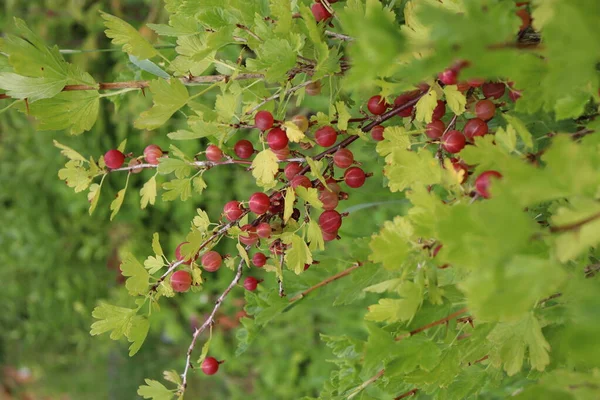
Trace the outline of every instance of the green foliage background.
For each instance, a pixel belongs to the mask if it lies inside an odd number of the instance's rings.
[[[127,195],[122,211],[111,224],[108,219],[110,199],[124,183],[124,175],[109,180],[93,218],[88,215],[88,203],[58,179],[57,172],[65,162],[51,142],[55,139],[82,152],[98,156],[127,138],[129,150],[140,152],[147,144],[154,143],[168,147],[165,135],[181,123],[175,118],[158,130],[150,132],[132,128],[133,121],[151,102],[138,93],[128,93],[114,104],[103,102],[98,121],[83,141],[63,131],[36,132],[34,123],[20,113],[6,112],[0,116],[0,201],[2,223],[0,227],[0,278],[3,288],[0,295],[4,310],[0,315],[0,364],[31,368],[37,381],[27,389],[39,394],[70,394],[74,398],[99,399],[132,399],[144,377],[159,377],[164,369],[179,369],[191,336],[190,319],[194,316],[201,319],[211,306],[210,297],[218,294],[229,281],[228,270],[218,275],[218,282],[210,282],[210,293],[199,296],[178,296],[164,306],[142,350],[132,358],[127,357],[127,344],[90,336],[91,312],[99,300],[108,299],[117,304],[127,300],[125,288],[116,283],[117,265],[116,256],[130,250],[141,257],[148,253],[152,232],[160,232],[165,251],[172,252],[186,232],[197,207],[204,208],[215,221],[221,212],[224,199],[247,198],[256,187],[250,174],[231,168],[215,168],[205,175],[210,189],[192,202],[157,202],[155,206],[140,211],[137,194]],[[194,386],[211,393],[210,398],[242,398],[251,387],[259,398],[294,399],[299,392],[316,396],[332,367],[322,359],[327,346],[319,340],[319,333],[338,334],[361,331],[359,306],[332,309],[308,305],[299,307],[263,332],[244,357],[235,358],[235,330],[223,332],[216,328],[213,341],[214,351],[227,361],[227,373],[208,378],[194,374],[203,383],[191,384],[190,398],[194,398]],[[48,44],[56,44],[62,49],[94,50],[111,47],[98,14],[99,9],[122,16],[137,27],[148,22],[166,22],[166,13],[152,1],[99,1],[91,3],[64,1],[7,1],[0,13],[0,32],[11,28],[12,17],[23,18],[34,32],[40,33]],[[352,246],[352,238],[367,235],[406,205],[381,185],[381,167],[372,166],[380,178],[369,180],[367,190],[354,193],[344,206],[367,205],[373,201],[385,203],[359,211],[345,225],[341,233],[345,238],[330,254],[333,259],[343,259]],[[81,66],[99,81],[153,78],[132,65],[122,52],[92,52],[65,56],[68,60]],[[334,261],[321,258],[321,264],[310,269],[310,281],[316,282],[328,276],[326,269]],[[316,98],[301,108],[328,111],[327,98]],[[228,300],[222,312],[232,318],[242,307]],[[188,154],[203,149],[207,142],[187,142],[183,148]],[[359,149],[354,153],[369,167],[373,146],[365,146],[363,158]],[[143,174],[132,176],[131,186],[140,188],[144,179]],[[333,293],[315,300],[327,304],[335,297]],[[243,289],[236,289],[232,297],[243,299]],[[215,102],[210,93],[204,101],[208,106]],[[222,249],[234,254],[235,248],[231,247]],[[145,19],[148,14],[156,16],[152,21]]]
[[[322,95],[276,104],[279,117],[320,111],[319,122],[332,120],[332,103],[354,116],[373,92],[390,98],[426,79],[433,86],[416,105],[415,120],[387,120],[386,140],[377,145],[366,139],[351,145],[356,158],[374,175],[361,190],[352,191],[340,211],[351,210],[336,241],[315,257],[321,262],[299,276],[284,270],[286,292],[297,293],[362,260],[365,266],[289,307],[277,294],[274,274],[251,271],[266,281],[255,294],[236,287],[221,310],[210,344],[210,354],[227,361],[220,373],[211,378],[193,371],[186,398],[333,399],[387,399],[418,387],[417,398],[542,398],[597,399],[600,385],[596,339],[600,326],[598,288],[600,163],[597,119],[600,8],[587,0],[530,2],[536,28],[542,32],[540,48],[518,47],[524,43],[513,1],[490,0],[402,1],[350,0],[336,4],[335,27],[354,39],[351,45],[331,44],[311,20],[306,1],[292,2],[303,18],[294,20],[286,0],[204,2],[168,0],[165,7],[153,1],[35,1],[2,3],[0,31],[11,32],[13,15],[24,19],[31,30],[62,49],[79,49],[63,56],[82,70],[68,66],[69,79],[89,80],[86,71],[98,82],[156,79],[112,45],[103,32],[107,26],[131,55],[154,56],[156,52],[137,33],[103,10],[130,23],[151,42],[170,46],[160,50],[177,75],[189,67],[181,53],[194,45],[173,49],[172,31],[181,39],[190,28],[201,43],[197,56],[203,63],[209,50],[218,52],[219,63],[210,63],[206,74],[228,72],[241,50],[232,35],[241,35],[256,56],[245,60],[245,69],[264,72],[266,82],[284,85],[286,72],[296,65],[297,52],[315,57],[314,73],[326,83]],[[228,268],[208,276],[202,292],[161,298],[161,311],[152,313],[149,335],[138,354],[128,359],[126,342],[88,336],[92,311],[102,301],[129,307],[134,301],[117,279],[118,261],[130,252],[142,261],[150,252],[151,233],[158,232],[169,258],[187,232],[198,207],[206,211],[211,221],[218,221],[225,200],[246,198],[258,188],[252,176],[238,165],[213,168],[204,175],[209,189],[187,201],[159,202],[141,211],[137,192],[149,174],[132,175],[122,212],[109,224],[109,205],[125,181],[125,175],[109,174],[94,216],[88,216],[88,203],[56,177],[65,162],[53,145],[53,138],[95,159],[127,138],[127,150],[139,154],[149,142],[168,148],[167,134],[186,135],[186,114],[173,110],[166,93],[177,86],[174,79],[150,86],[155,105],[138,90],[100,100],[99,118],[84,136],[74,137],[63,131],[37,131],[22,102],[0,114],[0,262],[1,266],[0,364],[31,369],[34,379],[23,391],[91,399],[132,399],[145,378],[160,380],[163,370],[180,371],[194,324],[202,321],[232,277]],[[492,200],[470,199],[473,178],[461,187],[448,164],[442,169],[420,134],[438,99],[443,97],[453,113],[473,117],[464,97],[451,84],[441,89],[431,78],[458,58],[475,61],[460,78],[510,79],[524,95],[516,104],[508,102],[489,124],[494,133],[478,139],[459,154],[474,170],[473,176],[490,169],[500,170],[505,177],[494,184]],[[261,82],[241,96],[232,95],[240,86],[222,84],[187,105],[203,113],[199,126],[216,130],[214,135],[176,143],[188,156],[203,150],[210,141],[222,141],[227,133],[214,127],[233,118],[233,105],[250,108],[273,90]],[[52,119],[40,101],[30,111],[42,121],[38,128],[62,126],[76,134],[85,129]],[[474,320],[450,320],[420,334],[419,328],[467,306]],[[343,50],[353,66],[342,77],[330,77]],[[268,40],[262,41],[227,22],[242,21]],[[227,329],[243,306],[253,318],[242,319],[243,326]],[[44,98],[40,88],[30,84],[12,91],[24,98],[22,89]],[[238,254],[231,241],[221,241],[217,249],[224,254]],[[269,10],[280,21],[272,31],[262,17]],[[1,56],[0,73],[20,72]],[[440,242],[444,246],[434,261],[429,250]],[[159,40],[145,24],[170,23],[151,27],[164,34]],[[4,90],[12,84],[4,73],[0,78]],[[200,23],[212,29],[196,32]],[[242,129],[233,139],[249,134]]]

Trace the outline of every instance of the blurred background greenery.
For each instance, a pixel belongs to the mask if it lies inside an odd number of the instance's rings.
[[[123,208],[112,223],[108,222],[110,200],[124,184],[125,175],[107,178],[96,213],[90,218],[85,194],[76,194],[57,178],[57,172],[66,161],[52,144],[53,138],[85,155],[97,157],[127,138],[127,150],[139,154],[147,144],[154,143],[168,149],[166,134],[182,123],[175,118],[156,132],[134,130],[132,120],[151,104],[141,93],[129,93],[102,101],[99,119],[92,131],[76,137],[63,132],[36,132],[35,121],[14,110],[0,114],[0,299],[0,382],[6,399],[133,399],[144,378],[159,379],[165,369],[181,370],[193,325],[203,321],[215,298],[231,279],[231,271],[224,269],[210,278],[201,295],[188,294],[165,300],[162,311],[152,317],[149,337],[139,353],[132,358],[127,357],[127,343],[111,341],[108,336],[90,337],[91,311],[100,300],[109,299],[114,304],[127,305],[131,301],[119,280],[119,256],[127,250],[144,259],[149,253],[152,234],[159,231],[165,251],[171,252],[185,236],[197,207],[206,210],[213,221],[218,220],[224,203],[231,199],[245,199],[257,189],[251,176],[236,165],[213,169],[205,175],[209,189],[189,202],[161,202],[143,211],[139,208],[138,192],[148,173],[133,175]],[[329,351],[318,335],[363,334],[362,315],[368,302],[338,307],[329,306],[340,293],[351,291],[351,280],[346,284],[330,285],[266,327],[242,356],[236,357],[238,317],[244,303],[244,291],[237,287],[221,310],[210,353],[228,362],[214,378],[194,373],[187,398],[226,399],[251,398],[268,399],[296,399],[306,395],[316,396],[330,374]],[[81,66],[99,82],[151,78],[131,64],[124,53],[98,50],[115,49],[104,36],[98,9],[122,17],[152,39],[152,32],[143,25],[167,21],[162,3],[154,0],[3,0],[0,4],[0,33],[11,31],[12,17],[23,18],[32,30],[62,49],[77,49],[85,52],[64,55],[68,60]],[[291,293],[295,286],[317,282],[350,264],[346,257],[356,248],[353,239],[372,234],[381,223],[397,213],[404,204],[401,197],[382,187],[381,160],[374,160],[373,143],[365,142],[352,146],[357,159],[376,175],[359,191],[353,192],[340,209],[353,211],[340,232],[343,239],[329,245],[327,254],[316,257],[321,261],[286,289]],[[306,98],[300,106],[289,110],[288,116],[329,110],[327,89],[320,97]],[[206,141],[186,141],[177,145],[190,155],[206,148]],[[267,276],[262,290],[277,291],[273,276]],[[219,243],[221,252],[235,254],[233,243]],[[212,106],[215,92],[200,100]],[[240,49],[228,47],[235,59]]]

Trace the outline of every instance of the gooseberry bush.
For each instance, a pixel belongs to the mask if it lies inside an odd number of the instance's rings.
[[[312,293],[338,285],[344,289],[332,304],[314,303],[317,308],[349,305],[371,293],[376,301],[363,312],[362,333],[333,336],[323,331],[320,338],[332,349],[334,369],[317,396],[323,399],[482,398],[496,392],[522,399],[587,399],[600,397],[600,345],[600,284],[595,274],[600,270],[600,151],[599,120],[600,11],[593,1],[426,0],[392,1],[275,0],[206,2],[197,0],[165,0],[169,24],[149,24],[158,37],[153,44],[126,21],[102,12],[107,34],[137,68],[155,76],[152,80],[96,82],[94,77],[64,59],[57,47],[48,47],[22,20],[15,20],[14,31],[0,39],[0,98],[10,107],[36,118],[38,130],[65,130],[76,136],[93,127],[105,97],[140,91],[154,103],[132,123],[136,130],[157,130],[175,115],[184,117],[186,125],[167,134],[172,145],[130,149],[125,141],[99,154],[85,154],[55,141],[67,162],[57,175],[77,193],[87,191],[90,215],[97,206],[106,181],[125,174],[127,182],[110,204],[113,219],[122,207],[131,174],[148,174],[139,192],[141,209],[162,201],[192,201],[209,189],[204,178],[214,168],[241,168],[256,187],[249,198],[223,199],[222,216],[214,221],[200,208],[176,250],[164,251],[158,234],[150,235],[146,260],[127,255],[120,266],[133,306],[100,302],[93,312],[92,335],[109,334],[114,341],[126,337],[132,357],[143,344],[160,304],[175,296],[193,296],[210,289],[213,274],[227,274],[230,281],[194,329],[180,369],[142,382],[137,394],[148,399],[184,398],[192,374],[227,374],[227,362],[211,350],[216,313],[237,286],[244,289],[246,304],[235,355],[240,357],[280,314],[291,311],[298,302],[310,302]],[[340,207],[373,176],[351,149],[356,145],[370,146],[372,156],[384,159],[382,185],[411,204],[366,238],[345,238],[340,228],[353,215]],[[296,115],[292,111],[307,96],[320,96],[330,111]],[[354,254],[337,254],[338,263],[319,262],[336,240],[353,240]],[[301,278],[316,268],[328,271],[328,278],[307,286]],[[233,241],[238,254],[222,254],[215,249],[220,241]],[[218,93],[212,108],[195,101],[211,91]],[[190,141],[202,141],[205,151],[191,155],[185,148]],[[175,52],[163,50],[158,44],[173,44]],[[313,399],[315,394],[299,393],[297,398]]]

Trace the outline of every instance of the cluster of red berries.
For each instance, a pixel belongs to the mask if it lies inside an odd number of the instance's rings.
[[[324,5],[318,0],[311,6],[311,10],[314,17],[317,22],[325,21],[331,18],[333,16],[332,15]],[[335,3],[339,0],[329,0],[330,5],[331,3]]]
[[[115,149],[111,149],[104,154],[104,161],[106,166],[110,169],[117,169],[122,167],[127,156],[119,150]],[[158,160],[164,154],[161,148],[157,145],[151,144],[146,147],[143,152],[146,163],[154,165],[158,165],[159,161]],[[132,172],[136,173],[141,172],[142,168],[135,168],[135,166],[142,163],[139,158],[132,158],[129,163],[129,167],[133,167]]]

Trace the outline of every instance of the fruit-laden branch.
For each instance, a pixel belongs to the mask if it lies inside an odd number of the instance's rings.
[[[239,263],[234,277],[228,286],[219,297],[216,301],[212,311],[209,316],[200,327],[195,330],[189,347],[188,347],[186,359],[186,365],[183,373],[182,374],[182,383],[180,389],[180,394],[186,391],[187,383],[187,378],[189,369],[191,366],[191,359],[193,351],[199,336],[205,330],[214,323],[214,317],[221,306],[224,300],[233,288],[239,281],[242,275],[244,263],[244,259],[242,258]],[[246,252],[250,247],[251,246],[246,246]]]
[[[196,167],[205,168],[209,169],[216,166],[225,165],[237,164],[242,165],[251,165],[253,162],[246,160],[241,160],[232,158],[222,161],[196,161],[188,163],[188,165]],[[132,165],[115,169],[111,169],[110,172],[129,171],[135,170],[144,169],[158,168],[158,164],[141,163],[141,164]],[[277,160],[278,163],[282,163],[297,162],[302,163],[306,161],[306,159],[301,157],[295,157],[281,160]]]

